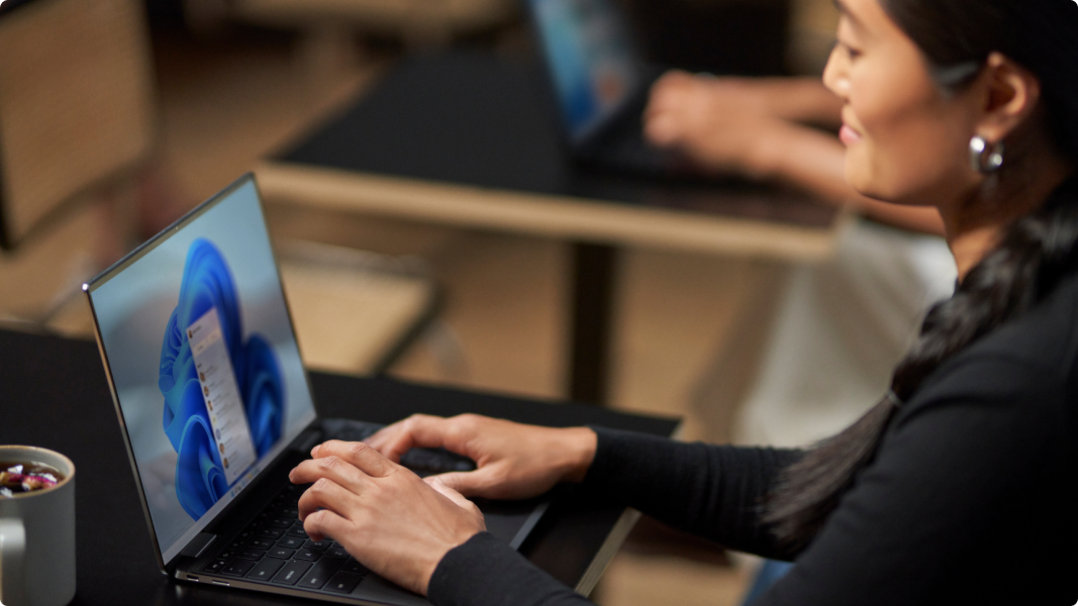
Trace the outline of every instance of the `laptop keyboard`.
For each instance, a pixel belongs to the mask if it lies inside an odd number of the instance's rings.
[[[413,448],[401,457],[400,463],[421,476],[453,471],[469,471],[475,469],[474,461],[441,448]],[[326,434],[334,438],[347,441],[363,441],[385,426],[373,423],[348,419],[335,418],[324,420],[323,425]]]
[[[341,545],[330,539],[317,542],[311,540],[298,518],[298,500],[307,486],[286,485],[231,543],[203,568],[204,572],[280,585],[339,594],[350,594],[370,571],[349,555]],[[471,460],[442,449],[414,449],[402,456],[401,463],[421,476],[450,471],[466,471],[476,468]],[[380,425],[358,421],[335,419],[327,421],[326,433],[338,439],[357,441],[365,439],[379,429]]]
[[[349,594],[370,572],[347,553],[341,545],[329,539],[317,542],[311,540],[298,519],[298,500],[306,486],[286,486],[261,514],[252,521],[225,550],[203,568],[205,572],[313,590],[322,590],[332,593]]]

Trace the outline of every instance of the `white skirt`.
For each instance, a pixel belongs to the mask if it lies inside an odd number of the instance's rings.
[[[881,398],[889,386],[892,370],[914,340],[927,309],[933,303],[952,294],[957,276],[953,258],[942,238],[909,232],[856,218],[840,233],[834,256],[825,262],[794,267],[777,303],[756,376],[745,393],[734,428],[736,442],[785,446],[807,445],[842,429]]]

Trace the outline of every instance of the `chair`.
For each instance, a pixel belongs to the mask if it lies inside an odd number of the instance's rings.
[[[90,206],[102,208],[111,234],[125,243],[131,239],[133,214],[129,210],[138,176],[153,154],[156,118],[149,48],[143,5],[136,0],[32,0],[0,15],[0,249],[6,261],[16,262],[29,243],[46,238],[56,222]],[[77,292],[77,284],[71,283],[50,308],[32,313],[31,322],[44,325],[64,298]],[[83,266],[68,273],[86,271]]]
[[[341,70],[355,63],[360,55],[355,44],[357,35],[371,35],[399,41],[409,50],[443,47],[462,37],[495,32],[513,20],[519,12],[516,0],[229,0],[218,16],[256,25],[299,30],[300,36],[296,50],[297,58],[308,78],[314,81],[331,79]],[[204,0],[186,0],[191,11]]]
[[[159,227],[138,225],[149,204],[160,203],[159,196],[147,196],[145,186],[158,152],[158,116],[145,5],[139,0],[32,0],[0,14],[0,258],[7,265],[22,265],[16,273],[52,283],[62,276],[63,285],[50,301],[15,311],[8,304],[0,319],[25,329],[87,334],[91,327],[85,305],[69,305],[80,314],[70,319],[67,306],[79,297],[79,285]],[[349,372],[378,372],[386,369],[437,315],[441,298],[436,282],[421,271],[356,251],[326,250],[307,244],[287,248],[282,256],[282,273],[295,309],[299,336],[315,366]],[[42,259],[35,249],[44,241],[67,235],[58,225],[87,212],[96,212],[99,224],[78,219],[84,234],[97,250],[80,252],[76,243],[48,243],[64,252]]]
[[[45,225],[68,205],[83,202],[93,193],[132,179],[149,156],[153,146],[155,117],[147,39],[140,2],[129,0],[37,0],[0,18],[0,147],[3,162],[0,166],[0,246],[9,251]]]
[[[307,365],[320,370],[345,373],[379,374],[388,370],[421,336],[433,335],[440,326],[437,320],[444,303],[444,290],[420,258],[379,254],[347,247],[292,239],[278,244],[282,281],[293,317],[301,350]]]
[[[343,27],[356,31],[398,36],[408,43],[419,46],[447,43],[452,37],[489,29],[505,23],[516,13],[516,0],[237,0],[231,0],[229,10],[232,16],[253,22],[278,26],[298,26],[314,31]]]

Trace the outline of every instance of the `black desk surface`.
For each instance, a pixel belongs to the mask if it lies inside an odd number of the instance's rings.
[[[28,444],[56,449],[72,458],[77,467],[77,563],[78,589],[74,604],[99,604],[111,606],[136,600],[139,604],[287,604],[296,599],[172,583],[158,571],[96,345],[92,342],[0,330],[0,443]],[[596,407],[553,403],[410,384],[384,378],[369,378],[313,373],[312,382],[320,415],[348,417],[361,414],[365,420],[388,422],[415,411],[446,415],[469,411],[552,425],[597,424],[670,436],[678,424],[675,419],[630,415]],[[570,586],[576,586],[623,509],[584,499],[569,492],[557,499],[550,514],[521,549],[526,556]]]
[[[556,119],[557,111],[539,65],[527,57],[480,51],[457,51],[414,55],[401,61],[354,102],[275,156],[274,162],[476,186],[507,191],[578,198],[601,202],[644,206],[827,229],[836,220],[837,210],[787,190],[738,181],[672,180],[634,176],[584,167],[573,161]]]

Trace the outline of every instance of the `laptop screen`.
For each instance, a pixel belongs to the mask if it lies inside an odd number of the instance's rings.
[[[529,7],[551,75],[561,111],[571,140],[577,143],[590,136],[632,99],[642,82],[636,52],[622,15],[606,0],[528,0]]]
[[[167,564],[315,418],[315,410],[286,305],[254,178],[248,174],[84,286],[93,310],[102,352],[162,561]]]

